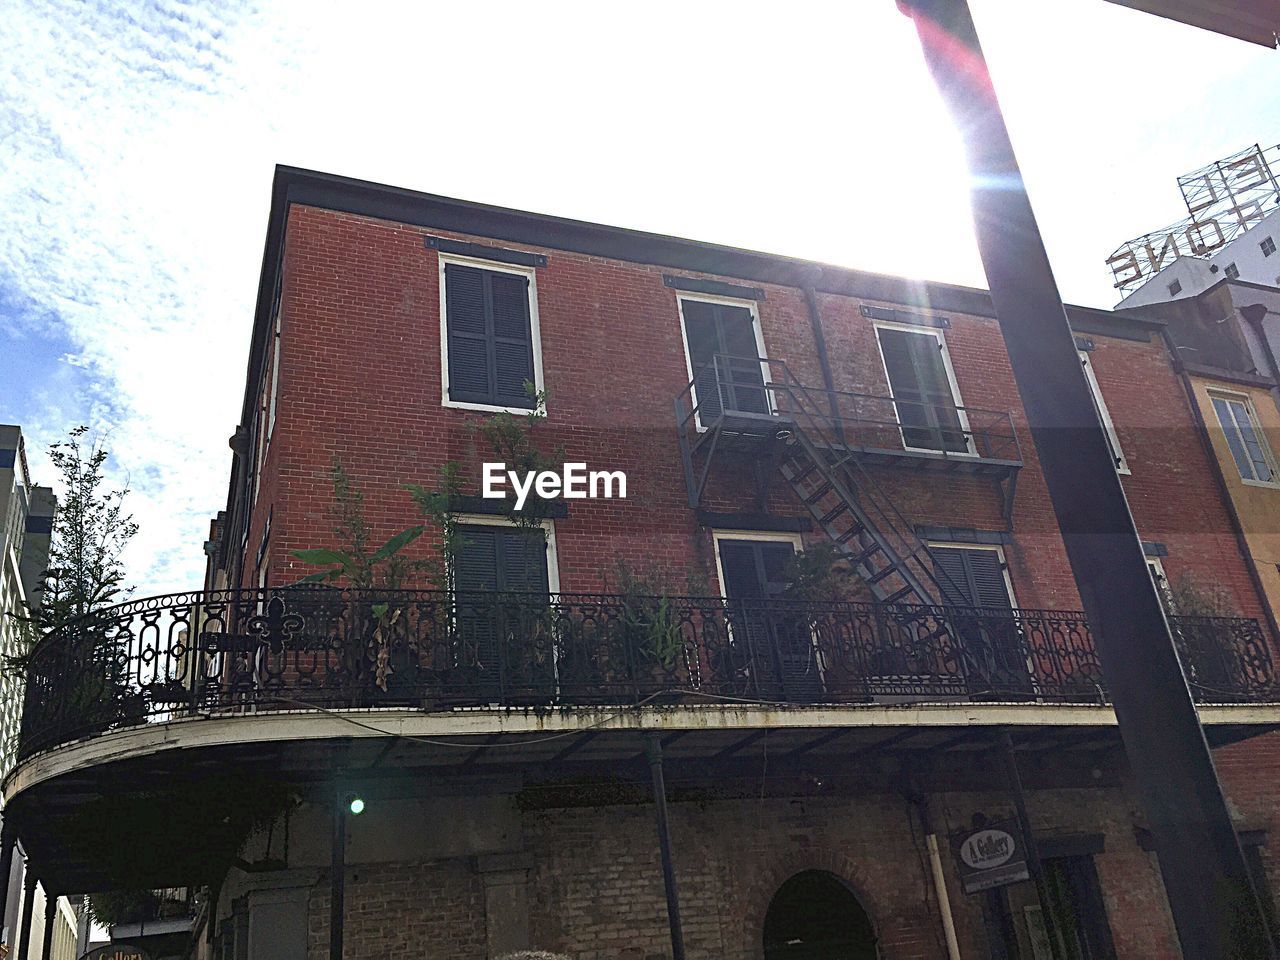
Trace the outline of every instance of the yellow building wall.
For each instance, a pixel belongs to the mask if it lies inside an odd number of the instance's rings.
[[[1280,412],[1269,390],[1192,376],[1195,394],[1230,497],[1240,520],[1248,550],[1254,561],[1271,611],[1280,619],[1280,484],[1264,485],[1244,481],[1229,448],[1211,401],[1214,394],[1230,397],[1249,397],[1275,462],[1280,466]]]

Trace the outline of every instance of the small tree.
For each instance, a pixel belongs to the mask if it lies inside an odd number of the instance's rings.
[[[15,655],[4,660],[4,671],[24,682],[39,662],[45,642],[66,644],[68,669],[57,678],[56,691],[44,702],[27,705],[37,713],[48,710],[83,729],[102,729],[137,716],[143,702],[131,679],[129,659],[120,656],[121,637],[111,626],[109,607],[128,596],[122,553],[139,528],[125,508],[128,487],[110,488],[104,475],[109,451],[84,441],[89,428],[79,425],[62,441],[50,446],[50,457],[61,478],[61,501],[53,523],[48,564],[40,579],[40,605],[33,611],[14,614],[21,623],[21,644]]]
[[[122,557],[124,549],[136,534],[139,526],[125,509],[128,487],[112,489],[105,485],[104,468],[110,454],[95,443],[87,448],[81,443],[89,428],[80,425],[70,432],[68,439],[50,446],[50,457],[62,480],[62,496],[54,521],[47,569],[41,580],[41,604],[36,618],[39,625],[46,628],[89,615],[126,597],[131,591],[124,586],[125,572]]]

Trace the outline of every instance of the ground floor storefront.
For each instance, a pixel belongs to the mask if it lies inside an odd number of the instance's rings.
[[[843,960],[965,957],[1055,960],[1047,937],[1055,927],[1059,960],[1115,957],[1121,960],[1161,960],[1178,956],[1176,937],[1141,815],[1115,757],[1072,767],[1087,780],[1078,786],[1028,787],[1025,798],[1044,874],[1044,899],[1029,880],[965,894],[951,837],[1014,817],[1014,801],[1002,784],[942,790],[871,764],[866,783],[844,771],[831,781],[781,782],[762,769],[757,781],[672,783],[668,815],[684,943],[690,960]],[[488,960],[522,948],[550,950],[578,960],[657,960],[673,954],[653,805],[640,794],[612,784],[550,785],[487,793],[479,781],[470,795],[372,799],[359,817],[347,817],[343,956],[349,960]],[[211,938],[204,938],[201,956],[253,960],[323,960],[330,955],[331,889],[329,816],[322,804],[302,803],[266,835],[255,836],[218,894]],[[1244,838],[1265,871],[1269,822],[1266,804],[1255,798],[1238,809]]]

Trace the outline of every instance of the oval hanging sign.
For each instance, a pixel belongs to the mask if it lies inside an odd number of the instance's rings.
[[[1029,872],[1016,821],[1006,820],[984,824],[980,828],[952,835],[952,851],[964,891],[969,894],[1029,879]]]
[[[1004,865],[1013,857],[1016,847],[1013,836],[1003,830],[987,829],[970,835],[963,843],[961,849],[961,856],[966,865],[976,870],[989,869]]]

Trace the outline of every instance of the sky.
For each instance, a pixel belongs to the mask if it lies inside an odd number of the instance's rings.
[[[185,2],[178,0],[0,0],[0,343],[0,422],[22,424],[37,482],[54,482],[45,449],[80,422],[111,452],[112,481],[128,485],[140,532],[125,558],[137,596],[194,588],[200,584],[209,519],[225,505],[231,455],[227,445],[239,415],[274,164],[301,166],[461,198],[819,260],[866,270],[981,286],[985,283],[973,238],[962,147],[923,63],[912,26],[891,0],[610,4],[595,2],[487,3]],[[1185,216],[1175,177],[1254,143],[1280,143],[1280,54],[1096,0],[972,0],[972,5],[1060,288],[1067,301],[1108,308],[1117,301],[1104,260],[1119,243]]]

